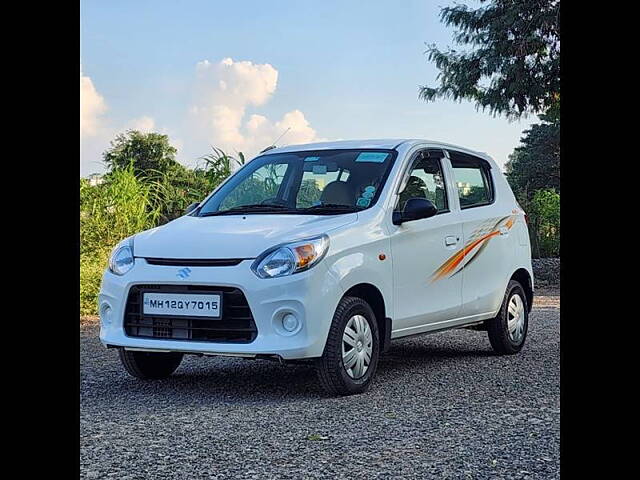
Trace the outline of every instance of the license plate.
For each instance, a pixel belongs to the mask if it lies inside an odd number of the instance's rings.
[[[158,315],[177,316],[200,317],[220,318],[221,306],[221,294],[190,294],[168,293],[143,293],[143,314],[148,315]]]

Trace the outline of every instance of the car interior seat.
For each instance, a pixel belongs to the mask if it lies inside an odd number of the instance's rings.
[[[348,183],[336,180],[327,184],[321,194],[320,201],[324,204],[336,204],[353,206],[355,202],[353,191]]]

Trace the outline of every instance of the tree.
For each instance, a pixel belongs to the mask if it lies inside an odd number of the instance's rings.
[[[505,164],[506,176],[514,192],[525,209],[528,203],[533,197],[536,190],[547,188],[552,188],[559,193],[560,189],[560,125],[559,120],[551,118],[545,114],[540,117],[543,123],[535,124],[523,132],[523,136],[520,141],[521,145],[515,148],[514,152],[509,157],[509,161]]]
[[[440,71],[437,78],[440,86],[434,87],[422,86],[418,97],[429,102],[439,98],[465,99],[475,102],[476,106],[493,114],[503,114],[509,118],[518,118],[527,113],[542,113],[551,110],[559,117],[560,84],[560,0],[479,0],[486,5],[474,10],[465,5],[441,8],[441,20],[448,26],[452,26],[457,30],[454,36],[454,44],[471,47],[469,51],[457,51],[450,48],[443,52],[433,44],[427,48],[428,57]]]
[[[530,235],[531,233],[533,255],[539,258],[544,257],[555,257],[560,256],[560,195],[552,189],[542,189],[535,192],[529,205],[530,223]]]
[[[147,178],[155,178],[161,174],[172,174],[184,170],[183,166],[176,161],[175,156],[177,151],[169,142],[168,136],[157,133],[145,133],[135,130],[128,130],[127,132],[117,135],[111,143],[111,147],[103,153],[103,159],[111,171],[124,169],[133,164],[135,175],[141,175]]]

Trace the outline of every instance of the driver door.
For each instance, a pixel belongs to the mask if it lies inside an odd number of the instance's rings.
[[[460,311],[462,299],[462,275],[450,275],[451,260],[462,245],[462,227],[458,211],[451,208],[451,188],[446,177],[451,170],[442,150],[420,150],[413,157],[401,185],[395,210],[401,210],[409,198],[421,197],[430,200],[438,209],[438,213],[432,217],[407,222],[392,226],[391,245],[393,257],[394,300],[393,337],[402,336],[438,328],[438,324],[455,318]]]

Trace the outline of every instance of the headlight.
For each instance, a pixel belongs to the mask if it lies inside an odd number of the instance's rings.
[[[327,251],[329,246],[329,238],[326,234],[321,236],[277,246],[266,251],[255,260],[251,268],[258,277],[263,278],[271,278],[285,276],[297,273],[311,268],[315,265],[323,258]]]
[[[133,236],[119,243],[113,250],[109,260],[109,270],[113,273],[119,275],[123,275],[129,271],[134,265]]]

